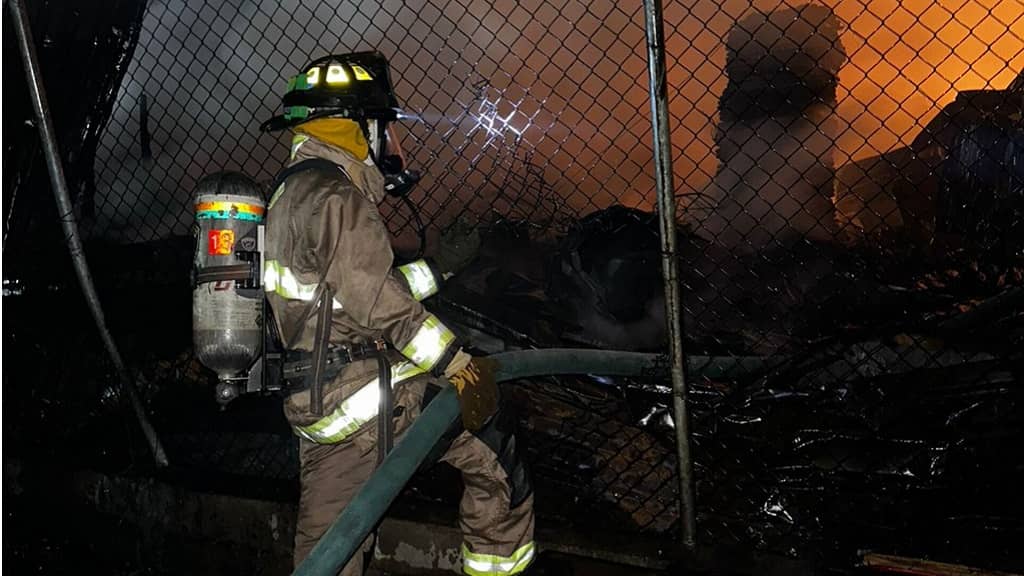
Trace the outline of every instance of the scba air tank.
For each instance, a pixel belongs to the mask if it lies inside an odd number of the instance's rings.
[[[196,246],[194,264],[193,319],[193,336],[196,355],[200,362],[215,372],[221,381],[232,381],[246,378],[248,371],[259,357],[263,346],[263,296],[260,279],[261,270],[262,226],[265,213],[265,204],[260,186],[245,175],[232,172],[219,172],[205,177],[198,183],[194,197]]]

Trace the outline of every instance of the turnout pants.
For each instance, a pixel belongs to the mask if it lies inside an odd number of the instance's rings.
[[[535,553],[533,540],[534,520],[532,491],[523,463],[517,458],[514,433],[507,414],[499,413],[487,427],[475,434],[463,431],[456,436],[441,459],[460,470],[465,485],[460,505],[460,527],[463,535],[462,556],[464,573],[474,576],[519,574],[531,564]],[[376,464],[376,421],[363,426],[345,441],[335,444],[318,444],[300,438],[301,490],[294,549],[294,562],[297,567],[374,471]],[[409,396],[422,398],[426,383],[422,380],[401,385],[404,406],[396,411],[395,428],[398,439],[419,413],[419,403],[408,402]],[[361,576],[364,570],[364,554],[357,552],[342,571],[342,576]],[[363,553],[372,549],[372,538],[363,543]]]

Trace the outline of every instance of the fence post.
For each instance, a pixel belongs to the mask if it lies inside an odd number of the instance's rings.
[[[105,318],[87,263],[69,195],[46,97],[27,14],[22,0],[6,0],[19,46],[31,100],[58,210],[70,254],[80,285],[103,341],[118,373],[122,390],[126,393],[139,424],[146,438],[158,466],[166,466],[168,462],[162,445],[145,413],[131,377],[105,322]]]
[[[685,362],[682,340],[681,301],[676,252],[676,226],[671,144],[668,117],[663,21],[661,0],[644,0],[644,5],[654,158],[663,270],[673,388],[673,405],[676,440],[679,487],[680,536],[685,549],[689,551],[695,547],[695,516],[691,453],[689,439],[689,421],[686,403]]]

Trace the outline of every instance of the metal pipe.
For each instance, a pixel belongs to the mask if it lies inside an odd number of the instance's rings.
[[[443,435],[458,418],[459,404],[453,388],[447,386],[428,405],[322,537],[306,559],[292,573],[297,576],[334,576],[345,566],[357,549],[382,518],[388,508]],[[665,377],[665,358],[659,355],[605,350],[545,349],[501,353],[489,356],[498,362],[497,380],[502,382],[546,375],[595,374],[614,376],[634,376]],[[711,378],[725,378],[738,374],[773,367],[779,359],[751,357],[717,357],[691,356],[688,360],[693,371]]]
[[[662,6],[661,0],[644,0],[654,160],[662,256],[662,266],[665,289],[665,299],[671,368],[678,468],[681,539],[685,549],[692,551],[696,545],[695,506],[688,416],[681,314],[682,306],[677,266],[675,202],[667,93]]]
[[[162,445],[144,411],[133,381],[125,365],[114,340],[106,325],[105,318],[84,253],[67,186],[56,140],[27,13],[22,0],[6,0],[17,38],[30,96],[38,127],[48,170],[61,222],[77,277],[104,344],[117,370],[122,388],[125,392],[158,466],[166,466],[168,462]]]

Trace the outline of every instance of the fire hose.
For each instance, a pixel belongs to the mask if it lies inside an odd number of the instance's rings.
[[[308,556],[295,570],[294,576],[332,576],[340,571],[383,517],[389,507],[441,438],[459,416],[459,404],[453,387],[446,387],[428,405],[348,505],[335,520]],[[662,355],[616,351],[569,349],[548,349],[499,353],[490,357],[499,362],[498,382],[541,376],[568,375],[639,376],[666,377],[670,366],[667,358]],[[769,359],[757,357],[723,357],[687,356],[687,364],[691,372],[710,378],[726,378],[768,368]]]

